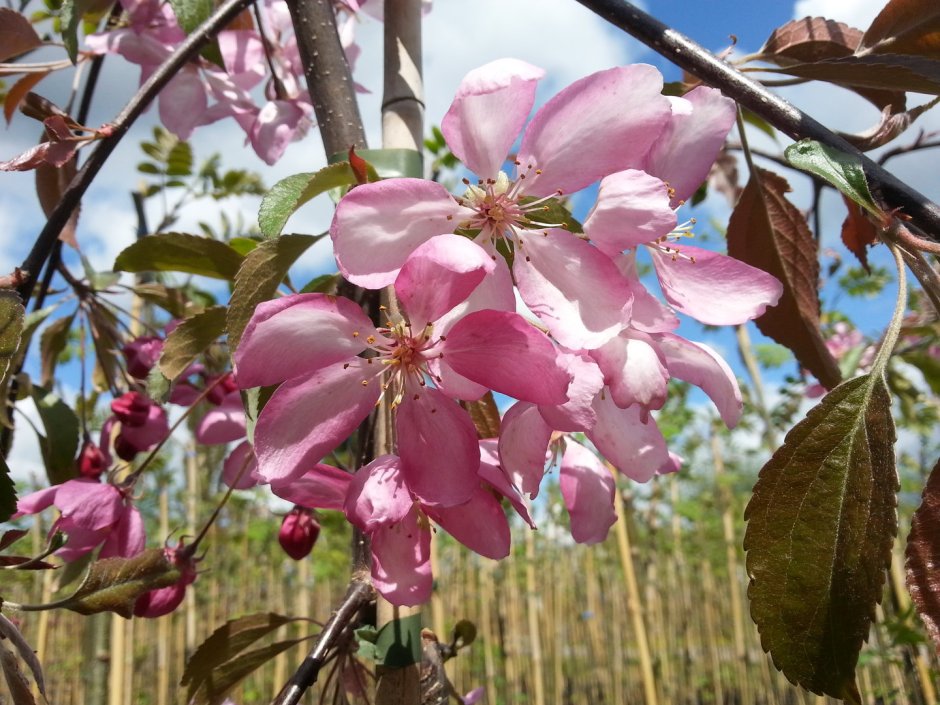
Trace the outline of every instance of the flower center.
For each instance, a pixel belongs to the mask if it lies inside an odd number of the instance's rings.
[[[467,179],[462,180],[468,187],[463,197],[457,199],[460,204],[477,212],[474,216],[460,224],[461,228],[480,231],[482,236],[494,242],[499,239],[515,240],[519,230],[560,227],[565,227],[565,223],[544,223],[539,216],[551,208],[547,202],[562,194],[560,190],[547,197],[526,200],[524,193],[526,174],[535,168],[529,164],[524,171],[520,169],[516,182],[511,180],[502,170],[495,179],[480,180],[474,185]],[[535,169],[535,174],[541,174],[541,170]]]

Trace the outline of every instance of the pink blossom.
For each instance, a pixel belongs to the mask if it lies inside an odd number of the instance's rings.
[[[478,485],[479,452],[474,424],[453,398],[469,398],[455,388],[481,395],[488,389],[544,404],[564,404],[570,375],[559,362],[557,351],[548,338],[515,313],[490,309],[474,311],[444,325],[440,321],[477,288],[494,263],[467,239],[447,234],[425,242],[402,268],[394,284],[404,317],[377,329],[355,304],[347,299],[315,294],[289,296],[259,305],[247,327],[235,356],[237,380],[241,386],[264,386],[285,380],[264,407],[255,430],[255,449],[261,475],[272,482],[296,477],[339,445],[368,414],[382,394],[390,395],[395,412],[399,449],[410,489],[428,505],[452,506],[467,501]],[[425,383],[429,377],[437,386],[432,388]],[[367,350],[371,357],[358,357]]]
[[[547,202],[561,193],[572,193],[611,173],[642,164],[672,115],[669,101],[661,95],[662,77],[653,67],[637,65],[598,72],[567,87],[540,109],[524,130],[513,179],[500,170],[533,105],[536,85],[544,72],[519,60],[504,59],[476,69],[465,77],[441,126],[450,148],[481,179],[456,200],[438,184],[417,179],[391,179],[353,189],[338,205],[331,230],[337,261],[347,280],[371,289],[391,284],[410,253],[426,239],[455,230],[478,232],[474,241],[503,268],[495,247],[502,241],[514,251],[513,273],[522,298],[561,344],[574,348],[594,348],[614,336],[629,319],[632,296],[608,255],[563,229],[563,223],[545,222],[542,214]]]
[[[104,483],[88,478],[78,478],[28,495],[17,502],[17,512],[13,518],[39,513],[50,506],[55,506],[61,514],[50,529],[50,536],[57,531],[65,533],[68,538],[65,545],[56,552],[64,561],[71,561],[101,545],[100,557],[120,556],[127,557],[137,554],[144,548],[145,538],[143,521],[130,496],[130,488],[120,488],[110,483]]]
[[[146,380],[150,371],[160,358],[163,348],[163,340],[156,336],[141,336],[124,345],[122,352],[126,362],[127,371],[131,376],[141,380]]]
[[[110,466],[111,458],[108,449],[112,444],[112,433],[114,428],[118,427],[118,432],[113,438],[113,448],[118,457],[126,461],[131,461],[139,453],[153,448],[170,433],[165,411],[158,405],[138,391],[131,391],[111,401],[112,416],[107,419],[102,428],[100,444]]]

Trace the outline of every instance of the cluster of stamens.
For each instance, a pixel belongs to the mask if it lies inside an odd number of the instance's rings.
[[[540,175],[542,171],[529,164],[522,171],[521,162],[515,161],[519,171],[516,181],[510,181],[507,175],[501,171],[496,178],[480,179],[475,185],[464,177],[463,182],[468,188],[463,197],[457,199],[460,204],[476,211],[476,215],[459,225],[463,228],[480,231],[493,242],[500,238],[516,240],[519,230],[546,228],[565,228],[567,223],[549,223],[538,220],[539,213],[549,210],[548,201],[563,194],[560,189],[551,195],[525,203],[521,203],[526,177],[530,174]]]
[[[443,357],[443,352],[433,350],[440,341],[445,340],[444,336],[433,337],[433,324],[427,323],[417,336],[408,321],[402,320],[395,322],[388,318],[385,306],[380,308],[386,316],[386,326],[375,329],[379,336],[370,334],[365,339],[367,350],[365,359],[369,365],[377,364],[378,368],[374,376],[380,377],[383,398],[386,393],[392,394],[391,408],[395,408],[401,403],[409,387],[416,384],[420,387],[426,386],[426,377],[437,379],[429,370],[428,361]],[[363,379],[361,385],[368,386],[373,379]],[[354,331],[352,337],[360,338],[360,332]],[[419,395],[415,394],[413,398],[417,399]]]

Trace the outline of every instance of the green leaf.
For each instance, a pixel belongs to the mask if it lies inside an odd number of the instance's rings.
[[[821,177],[850,199],[880,219],[884,219],[885,215],[881,208],[876,204],[869,190],[860,158],[811,139],[803,139],[786,148],[785,155],[788,162],[796,167]]]
[[[115,271],[141,272],[152,271],[173,271],[229,280],[234,278],[243,260],[242,256],[226,243],[190,234],[180,233],[162,233],[144,237],[125,249],[117,256],[114,267]]]
[[[184,686],[188,685],[190,697],[204,681],[212,676],[215,669],[232,659],[251,644],[282,626],[296,619],[273,613],[257,613],[229,621],[214,631],[195,651],[187,662],[180,683]]]
[[[167,336],[159,362],[159,368],[167,379],[174,380],[191,364],[196,357],[204,351],[220,336],[224,333],[226,321],[226,306],[215,306],[184,320]]]
[[[305,641],[308,637],[277,642],[240,655],[222,664],[213,671],[210,678],[205,679],[195,691],[190,690],[187,701],[192,705],[221,705],[234,687],[246,677],[281,653]]]
[[[86,277],[93,290],[98,291],[104,290],[117,283],[120,279],[120,274],[116,272],[99,272],[95,270],[88,259],[83,255],[81,255],[81,260]]]
[[[897,531],[896,494],[899,486],[893,451],[895,436],[889,392],[880,373],[852,379],[837,386],[788,433],[784,443],[762,470],[744,516],[748,523],[745,538],[751,614],[759,629],[763,648],[771,654],[774,664],[792,681],[814,692],[860,703],[854,671],[863,642],[867,639],[890,560],[892,543]]]
[[[261,241],[252,238],[244,237],[236,237],[229,240],[229,245],[241,255],[244,256],[256,248]]]
[[[337,291],[338,286],[341,279],[339,274],[325,274],[316,277],[309,282],[301,289],[299,293],[325,293],[335,295]]]
[[[8,371],[11,367],[24,333],[25,311],[20,298],[16,292],[9,290],[0,290],[0,390],[4,390]]]
[[[40,338],[41,366],[41,386],[50,387],[54,379],[55,371],[60,355],[68,343],[70,331],[74,318],[74,313],[56,320],[46,327]]]
[[[325,167],[317,172],[296,174],[277,182],[264,197],[259,210],[258,222],[262,233],[269,238],[279,235],[290,216],[301,206],[317,196],[331,189],[356,184],[356,178],[348,162],[340,162]]]
[[[179,568],[168,559],[163,548],[150,548],[130,558],[117,557],[104,559],[93,562],[86,576],[74,594],[61,602],[60,606],[81,614],[86,615],[109,611],[114,612],[126,618],[133,616],[134,604],[139,597],[152,590],[171,586],[179,582],[181,575]]]
[[[50,485],[60,484],[76,476],[74,463],[79,444],[79,420],[74,411],[54,393],[33,385],[32,395],[45,430],[45,435],[39,435],[39,444]]]
[[[384,666],[388,668],[400,668],[419,663],[422,657],[421,631],[422,627],[420,614],[416,614],[390,621],[378,630],[375,647],[375,658],[377,666]]]
[[[15,513],[17,498],[15,490],[15,486],[10,475],[10,471],[3,456],[0,454],[0,523],[6,522]]]
[[[228,310],[227,325],[230,352],[234,353],[245,327],[258,304],[272,298],[286,276],[289,269],[299,256],[323,236],[292,234],[263,242],[244,258],[244,262],[237,274]]]
[[[558,199],[552,198],[544,202],[537,211],[527,212],[526,217],[531,222],[536,223],[535,227],[543,227],[547,225],[560,227],[574,233],[583,233],[583,227],[573,216],[567,208]],[[524,197],[519,201],[524,205],[535,200],[535,197]]]
[[[168,402],[171,389],[171,380],[165,376],[157,364],[150,369],[146,381],[146,388],[147,394],[150,398],[159,403],[164,404]]]

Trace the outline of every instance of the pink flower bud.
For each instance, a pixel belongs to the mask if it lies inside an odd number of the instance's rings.
[[[112,401],[111,406],[112,412],[121,423],[128,426],[137,427],[144,425],[147,421],[152,403],[148,398],[139,392],[131,391]]]
[[[86,440],[83,445],[78,460],[79,474],[83,477],[97,479],[107,467],[107,460],[103,452],[96,444],[89,440]]]
[[[124,346],[122,352],[125,358],[128,372],[131,376],[142,380],[146,379],[150,371],[161,355],[163,347],[163,339],[153,336],[138,337]]]
[[[175,548],[168,547],[163,550],[168,561],[180,571],[180,578],[176,583],[170,586],[149,591],[137,599],[134,608],[134,615],[138,617],[153,618],[161,617],[174,611],[182,602],[185,596],[186,587],[194,582],[197,576],[196,569],[196,562],[191,552],[182,542]]]
[[[213,385],[207,394],[206,398],[212,405],[220,405],[226,396],[238,388],[231,373],[226,373],[223,375],[210,377],[206,382],[207,386]]]
[[[278,539],[281,546],[288,555],[295,560],[301,560],[311,552],[320,533],[320,526],[316,519],[312,510],[297,505],[285,516],[280,530]]]

